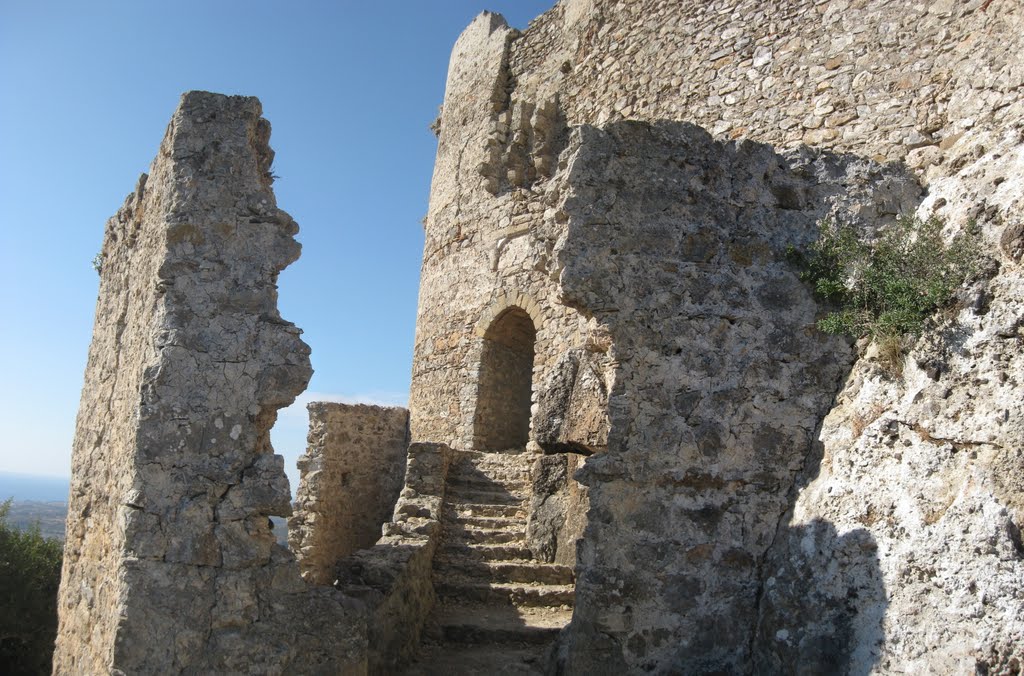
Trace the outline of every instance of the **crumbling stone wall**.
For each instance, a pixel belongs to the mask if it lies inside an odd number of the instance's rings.
[[[970,670],[973,649],[981,669],[1011,666],[1021,606],[1012,585],[999,582],[1001,630],[970,631],[961,620],[944,657],[922,658],[944,619],[938,610],[901,626],[897,613],[913,613],[910,597],[890,607],[889,591],[903,584],[912,545],[902,539],[917,521],[893,515],[885,530],[871,520],[852,523],[856,491],[803,493],[823,462],[834,462],[819,428],[857,355],[843,340],[823,337],[813,326],[821,310],[781,256],[787,245],[806,246],[826,215],[853,224],[869,237],[900,213],[912,213],[925,195],[917,181],[938,185],[979,158],[999,159],[1020,140],[989,150],[1024,119],[1022,6],[1011,2],[933,2],[910,7],[898,2],[691,2],[564,0],[520,34],[486,13],[465,30],[452,52],[426,231],[410,410],[413,437],[469,447],[479,388],[482,332],[498,310],[535,304],[537,333],[529,446],[535,450],[591,453],[575,476],[587,489],[582,541],[577,544],[577,597],[574,621],[564,633],[558,661],[566,673],[706,672],[813,668]],[[571,494],[558,457],[542,461],[531,506],[530,544],[542,557],[557,556]],[[1002,184],[977,170],[963,206],[935,202],[939,216],[986,216],[985,243],[1018,251],[1019,218],[1011,208],[987,206],[985,195]],[[999,544],[984,565],[1014,572],[1015,504],[1001,488],[976,501],[975,509],[1002,516],[978,524],[961,548],[983,547],[989,532]],[[1011,455],[970,465],[987,485],[1020,463]],[[908,473],[906,491],[929,472],[926,463]],[[872,162],[907,159],[904,169]],[[956,516],[943,533],[968,526]],[[813,593],[802,580],[809,575],[821,583]],[[1005,342],[994,361],[1010,359]],[[1011,275],[996,289],[1016,288]],[[888,411],[893,398],[872,403]],[[706,131],[671,122],[696,122]],[[968,221],[958,217],[948,235]]]
[[[432,561],[441,537],[441,514],[449,468],[453,460],[453,451],[444,444],[414,443],[409,446],[404,485],[390,521],[384,525],[382,536],[373,547],[357,551],[339,562],[336,568],[336,586],[347,595],[360,599],[366,608],[368,643],[367,657],[368,673],[384,675],[395,673],[415,653],[423,627],[436,600],[432,576]]]
[[[535,331],[531,405],[536,407],[550,371],[569,350],[586,348],[606,355],[608,344],[596,325],[558,300],[558,269],[553,253],[557,240],[564,235],[564,223],[552,208],[561,185],[549,180],[535,191],[511,190],[492,196],[490,183],[477,170],[493,158],[496,111],[507,109],[507,49],[513,34],[498,15],[484,13],[465,31],[453,49],[426,230],[410,400],[410,423],[413,440],[445,442],[455,449],[472,449],[476,443],[475,418],[482,402],[485,414],[490,395],[485,386],[487,331],[503,311],[522,311],[528,315]],[[554,153],[560,137],[549,137],[545,152]],[[537,436],[531,431],[529,438],[534,448]]]
[[[300,473],[293,514],[289,521],[289,545],[296,554],[303,578],[321,585],[334,582],[334,568],[341,559],[357,550],[371,547],[381,535],[381,526],[389,520],[405,479],[405,464],[408,445],[408,412],[405,408],[326,402],[313,402],[307,406],[310,422],[307,452],[297,460]]]
[[[358,673],[365,669],[365,622],[335,590],[305,586],[290,552],[275,542],[268,516],[289,514],[289,490],[280,456],[274,455],[268,437],[278,409],[291,403],[310,378],[309,351],[295,326],[279,317],[275,284],[280,271],[299,256],[295,220],[277,208],[271,186],[269,128],[257,99],[193,92],[183,95],[149,173],[106,226],[99,297],[73,451],[72,486],[59,608],[60,624],[54,663],[55,673]]]
[[[613,666],[622,673],[669,666],[687,673],[747,670],[750,640],[757,622],[761,564],[786,513],[795,477],[811,457],[815,430],[851,362],[843,342],[812,329],[818,306],[785,259],[786,247],[806,245],[824,216],[873,228],[916,205],[920,189],[910,176],[854,157],[812,152],[781,155],[757,143],[720,144],[698,127],[686,124],[625,122],[574,131],[565,179],[570,185],[560,206],[568,215],[568,235],[558,250],[563,298],[607,326],[617,367],[609,402],[611,426],[607,452],[590,457],[577,477],[589,488],[590,518],[577,552],[577,606],[563,645],[563,664],[569,673],[590,673]]]

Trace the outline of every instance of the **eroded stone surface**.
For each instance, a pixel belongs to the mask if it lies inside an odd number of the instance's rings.
[[[969,135],[963,140],[973,158],[954,175],[934,182],[918,214],[945,216],[950,235],[976,218],[987,251],[996,261],[987,278],[964,290],[956,307],[939,316],[927,332],[909,348],[901,374],[894,374],[871,348],[857,363],[822,426],[820,471],[812,473],[779,537],[766,577],[758,655],[765,668],[841,651],[848,653],[852,671],[1013,674],[1024,661],[1024,552],[1020,534],[1024,516],[1024,404],[1020,393],[1024,379],[1024,273],[1012,250],[999,245],[1022,224],[1024,151],[1018,131],[994,135]],[[874,560],[878,569],[872,572],[864,563]]]
[[[392,674],[416,652],[423,626],[436,600],[431,574],[432,561],[441,536],[441,522],[447,476],[453,453],[445,444],[413,443],[408,448],[404,485],[390,521],[382,526],[383,535],[373,547],[355,552],[338,563],[335,574],[337,588],[347,595],[360,599],[368,610],[367,629],[368,636],[367,665],[370,674]]]
[[[191,92],[183,96],[150,171],[107,225],[103,249],[100,291],[75,440],[64,571],[59,601],[60,627],[55,660],[55,673],[355,673],[365,667],[363,618],[334,590],[309,588],[301,581],[293,555],[275,543],[268,517],[289,514],[289,490],[280,456],[274,455],[268,437],[278,409],[291,403],[310,379],[309,348],[299,339],[300,331],[277,313],[277,274],[299,256],[295,221],[277,206],[271,188],[269,128],[257,99]]]

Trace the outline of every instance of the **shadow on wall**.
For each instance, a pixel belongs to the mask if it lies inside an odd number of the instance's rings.
[[[573,129],[566,201],[568,232],[559,254],[561,298],[607,329],[618,361],[609,404],[608,452],[591,456],[577,478],[591,491],[588,524],[578,551],[575,614],[560,642],[558,665],[568,673],[664,671],[670,673],[861,673],[878,660],[886,601],[875,543],[867,531],[839,533],[826,521],[788,526],[798,491],[819,469],[823,452],[815,436],[855,358],[849,342],[814,330],[820,307],[785,256],[790,246],[803,250],[816,238],[823,218],[871,233],[918,205],[922,188],[904,168],[805,147],[781,154],[751,140],[722,144],[693,124],[632,122]]]
[[[875,541],[866,529],[856,529],[840,535],[830,522],[815,519],[805,525],[783,526],[765,564],[762,591],[759,603],[759,620],[754,643],[752,666],[754,673],[849,674],[868,674],[877,663],[884,640],[882,622],[888,604]]]

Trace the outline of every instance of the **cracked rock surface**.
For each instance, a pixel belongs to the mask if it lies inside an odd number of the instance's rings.
[[[992,261],[989,276],[963,291],[956,307],[942,314],[908,352],[900,375],[884,368],[872,347],[856,363],[821,429],[821,468],[800,493],[787,526],[766,569],[757,650],[761,670],[847,655],[851,673],[1018,673],[1024,658],[1024,547],[1020,536],[1024,517],[1024,303],[1024,275],[1019,254],[1024,188],[1019,180],[1024,164],[1020,131],[969,134],[951,152],[968,158],[956,173],[933,182],[917,214],[943,216],[951,234],[974,218]],[[864,561],[876,561],[876,573]]]

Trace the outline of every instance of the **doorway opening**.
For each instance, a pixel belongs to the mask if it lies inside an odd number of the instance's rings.
[[[535,353],[536,329],[530,315],[521,308],[513,306],[500,313],[484,333],[480,365],[476,408],[473,431],[474,449],[480,451],[524,450],[529,438],[533,366]]]

